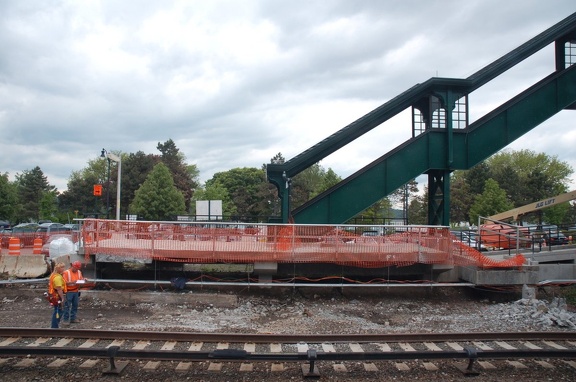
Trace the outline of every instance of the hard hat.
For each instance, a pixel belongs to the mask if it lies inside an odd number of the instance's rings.
[[[80,261],[74,261],[72,264],[73,267],[77,268],[81,268],[82,265]]]

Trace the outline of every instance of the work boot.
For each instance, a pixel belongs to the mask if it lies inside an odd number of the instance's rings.
[[[73,323],[80,323],[82,320],[78,318],[76,319],[74,319],[69,322]]]
[[[70,322],[68,321],[62,321],[61,326],[64,327],[68,327],[70,326]]]

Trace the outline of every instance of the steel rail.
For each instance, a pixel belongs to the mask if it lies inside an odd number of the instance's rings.
[[[199,351],[154,350],[138,349],[122,349],[118,346],[103,348],[54,347],[46,346],[31,347],[25,346],[6,346],[0,348],[0,356],[67,356],[91,358],[96,357],[102,358],[111,356],[132,359],[181,360],[195,361],[216,360],[242,361],[246,360],[263,361],[306,361],[312,358],[311,351],[292,353],[254,353],[238,349],[224,349],[205,352]],[[386,352],[325,352],[313,350],[315,360],[322,361],[361,361],[374,360],[459,359],[479,358],[486,359],[534,358],[576,358],[576,349],[547,349],[483,350],[467,347],[462,350],[424,351],[399,351],[395,350]]]
[[[193,342],[197,341],[208,342],[218,342],[241,343],[245,342],[258,343],[294,343],[305,342],[309,343],[328,342],[332,343],[355,342],[361,343],[380,342],[437,342],[460,341],[490,341],[519,340],[541,340],[576,341],[576,332],[572,331],[528,332],[479,332],[457,333],[391,333],[339,334],[263,334],[241,333],[216,333],[172,332],[135,331],[113,330],[67,329],[22,328],[14,327],[1,327],[0,332],[0,337],[37,337],[91,339],[113,339],[136,340]]]

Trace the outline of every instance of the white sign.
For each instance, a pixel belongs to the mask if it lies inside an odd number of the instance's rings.
[[[196,201],[196,221],[209,220],[222,220],[222,200],[203,200],[201,201]]]

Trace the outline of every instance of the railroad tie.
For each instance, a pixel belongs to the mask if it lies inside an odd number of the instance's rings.
[[[38,338],[33,342],[27,345],[28,346],[33,347],[37,347],[49,341],[51,339],[46,337],[41,337],[39,338]]]
[[[240,366],[239,371],[244,372],[252,372],[253,370],[253,364],[251,363],[242,363]]]
[[[514,361],[509,360],[505,361],[510,365],[516,369],[527,369],[528,367],[524,364],[518,361]]]
[[[436,371],[440,369],[434,364],[435,363],[430,362],[423,362],[423,364],[424,368],[428,371]]]
[[[15,366],[15,367],[20,368],[25,368],[34,366],[36,362],[36,359],[34,358],[29,358],[27,359],[23,359],[18,362]]]
[[[364,363],[364,370],[367,372],[378,372],[379,370],[377,366],[373,363]]]
[[[47,367],[52,368],[58,368],[63,366],[70,360],[68,359],[57,359],[47,365]]]
[[[213,372],[220,372],[222,368],[222,363],[216,362],[210,362],[208,366],[208,371]]]
[[[100,341],[97,339],[89,339],[87,340],[78,347],[80,348],[90,348],[97,344]]]
[[[409,371],[410,369],[410,367],[404,362],[395,362],[395,367],[396,367],[398,371]]]
[[[554,365],[553,365],[546,361],[539,360],[535,360],[535,364],[536,363],[542,367],[546,369],[553,369],[555,368]]]
[[[282,363],[273,363],[271,366],[271,372],[282,372],[286,369],[284,369],[284,364]]]
[[[431,351],[442,351],[442,349],[440,347],[433,343],[429,342],[425,342],[424,345]]]
[[[333,369],[335,372],[339,372],[344,373],[349,372],[344,364],[335,364],[333,365]]]
[[[477,361],[477,362],[483,369],[488,370],[494,370],[497,368],[492,363],[485,361]]]
[[[79,367],[83,369],[89,369],[95,367],[96,365],[99,361],[98,359],[89,359],[85,361],[79,366]]]
[[[187,372],[190,368],[192,363],[190,362],[179,362],[176,367],[175,370],[177,372]]]
[[[143,370],[148,371],[152,371],[156,370],[159,366],[161,361],[148,361],[143,368]]]
[[[322,346],[323,351],[326,353],[335,353],[336,351],[336,350],[333,344],[325,343],[323,343]]]

